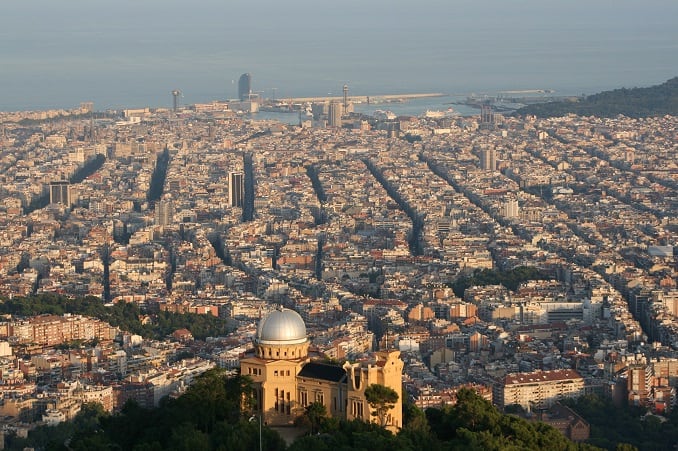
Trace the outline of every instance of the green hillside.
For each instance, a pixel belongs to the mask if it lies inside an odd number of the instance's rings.
[[[678,77],[675,77],[660,85],[643,88],[634,88],[630,89],[624,88],[599,93],[575,100],[552,102],[530,105],[517,110],[513,115],[534,115],[538,117],[550,117],[563,116],[571,113],[582,116],[614,117],[620,115],[634,118],[669,115],[678,115]]]
[[[265,425],[261,429],[252,411],[254,390],[250,379],[244,376],[229,377],[224,370],[214,369],[200,376],[181,397],[163,400],[159,408],[145,409],[133,402],[128,402],[119,414],[107,414],[99,404],[87,404],[74,420],[54,426],[40,426],[32,430],[26,439],[12,434],[7,436],[4,449],[21,450],[27,447],[44,450],[117,450],[150,451],[172,450],[183,451],[246,451],[260,448],[265,450],[316,451],[368,450],[375,451],[518,450],[594,451],[600,449],[590,445],[573,443],[552,427],[542,423],[530,422],[517,417],[503,414],[473,391],[466,389],[459,391],[457,404],[439,409],[428,409],[425,413],[410,404],[405,405],[403,429],[395,435],[374,423],[359,421],[338,421],[327,416],[324,406],[311,417],[310,408],[298,423],[299,429],[314,433],[299,437],[288,447],[278,433]],[[309,431],[304,425],[316,423]]]

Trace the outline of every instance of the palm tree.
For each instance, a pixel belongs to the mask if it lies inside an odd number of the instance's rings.
[[[314,402],[307,406],[305,411],[304,416],[310,425],[310,431],[311,435],[315,432],[319,430],[321,422],[327,417],[327,411],[325,405],[320,402]]]

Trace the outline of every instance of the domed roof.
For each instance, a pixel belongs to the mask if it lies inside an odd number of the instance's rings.
[[[282,309],[274,310],[260,321],[257,332],[257,342],[261,344],[271,344],[275,345],[298,344],[304,343],[307,339],[305,324],[301,316],[296,312],[291,309]]]

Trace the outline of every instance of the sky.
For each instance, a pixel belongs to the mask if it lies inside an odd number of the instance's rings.
[[[253,75],[253,89],[270,98],[275,90],[277,97],[338,94],[345,83],[353,94],[367,95],[416,92],[470,93],[528,89],[554,89],[561,94],[586,94],[614,88],[655,85],[678,75],[678,1],[672,0],[446,0],[360,0],[327,2],[315,0],[264,1],[254,0],[1,0],[0,5],[0,110],[71,108],[83,101],[93,101],[96,109],[171,105],[171,89],[181,89],[186,104],[235,97],[237,78],[246,71]]]

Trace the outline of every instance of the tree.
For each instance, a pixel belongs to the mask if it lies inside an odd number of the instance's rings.
[[[394,408],[399,398],[397,392],[389,387],[378,384],[372,384],[366,388],[365,393],[366,400],[374,411],[371,414],[379,419],[379,423],[382,427],[386,426],[387,415],[388,411]]]
[[[436,440],[434,435],[431,431],[425,412],[408,400],[404,398],[403,403],[403,427],[398,433],[401,449],[425,449],[429,451],[441,448],[440,445]]]
[[[403,429],[429,434],[430,432],[430,427],[425,412],[419,408],[409,400],[405,399],[403,402]]]
[[[319,402],[312,402],[306,409],[304,415],[307,418],[310,425],[310,433],[312,434],[319,429],[320,424],[327,415],[327,411],[325,405]]]
[[[208,435],[195,427],[195,425],[188,423],[184,423],[173,429],[170,441],[171,445],[171,449],[179,451],[188,451],[207,450],[211,449]]]

